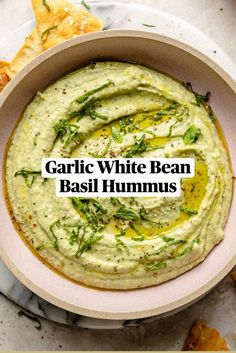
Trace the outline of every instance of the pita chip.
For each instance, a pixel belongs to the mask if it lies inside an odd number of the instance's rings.
[[[6,72],[7,68],[9,68],[9,66],[10,64],[4,61],[0,61],[0,93],[9,81],[10,79]]]
[[[102,24],[100,20],[86,10],[78,8],[77,6],[65,0],[32,0],[33,7],[36,19],[37,28],[41,39],[42,45],[45,50],[68,39],[87,33],[98,31],[102,29]]]
[[[7,74],[8,74],[10,78],[12,78],[25,66],[36,57],[43,52],[43,48],[41,44],[41,40],[39,35],[37,29],[34,29],[30,35],[26,38],[25,42],[12,61],[9,68],[7,70]]]
[[[216,329],[212,328],[205,324],[199,321],[196,321],[192,327],[184,345],[183,351],[228,351],[229,349],[227,344],[225,340],[219,333]]]

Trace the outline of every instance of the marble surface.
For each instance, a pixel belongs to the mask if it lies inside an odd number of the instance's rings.
[[[42,300],[28,290],[11,275],[4,265],[0,263],[0,292],[32,313],[68,325],[68,327],[53,323],[47,320],[40,319],[42,328],[38,331],[39,324],[37,320],[32,321],[27,316],[18,316],[19,308],[10,302],[4,296],[0,297],[0,350],[61,350],[171,350],[180,349],[191,324],[196,318],[201,319],[218,328],[228,341],[232,350],[236,348],[236,316],[234,310],[236,303],[236,288],[228,276],[218,287],[199,302],[187,309],[171,317],[159,319],[154,318],[122,322],[116,321],[96,320],[68,313]],[[236,23],[232,12],[236,10],[235,0],[200,0],[193,5],[192,0],[160,0],[132,1],[141,4],[135,6],[129,1],[120,1],[116,5],[111,1],[101,1],[92,1],[92,10],[103,18],[106,26],[110,28],[130,28],[152,30],[184,41],[196,47],[211,57],[228,71],[236,79],[236,48],[233,44],[233,34],[236,30]],[[0,57],[10,59],[33,25],[30,0],[0,0],[1,19],[0,40]],[[145,28],[143,23],[153,24],[157,27]],[[87,327],[95,329],[93,331],[81,329]],[[112,339],[108,330],[113,328]],[[219,22],[221,23],[221,31],[217,31]],[[143,4],[151,6],[144,9]],[[124,330],[117,329],[125,326]],[[9,14],[12,14],[9,22]]]

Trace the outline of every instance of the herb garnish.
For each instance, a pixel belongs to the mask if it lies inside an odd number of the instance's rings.
[[[156,146],[152,147],[150,143],[150,142],[145,140],[146,135],[144,134],[143,134],[140,139],[136,139],[135,144],[129,149],[128,149],[124,155],[125,158],[131,158],[135,156],[135,155],[139,155],[145,152],[152,151],[152,150],[164,148],[163,146]]]
[[[209,101],[209,98],[211,93],[209,92],[208,92],[204,95],[199,94],[195,92],[194,93],[196,100],[196,102],[197,106],[201,106],[200,105]]]
[[[140,216],[141,219],[144,220],[149,220],[145,217],[147,217],[147,210],[143,207],[142,207],[139,212]]]
[[[134,236],[133,235],[132,240],[137,241],[143,241],[145,239],[144,235],[136,235],[138,236]]]
[[[103,152],[99,154],[90,152],[89,155],[94,158],[104,158],[107,154],[111,146],[112,142],[112,138],[110,138]]]
[[[75,139],[81,142],[85,139],[86,135],[85,133],[82,133],[77,130],[79,130],[79,126],[76,125],[71,123],[66,119],[60,119],[58,123],[54,125],[54,129],[57,134],[56,138],[54,142],[54,144],[59,135],[61,138],[61,140],[64,144],[64,148],[65,148]],[[64,137],[67,136],[67,137],[65,140]]]
[[[60,250],[59,249],[58,244],[58,239],[55,233],[55,227],[59,228],[61,226],[60,221],[61,220],[58,220],[54,222],[50,227],[50,229],[49,227],[51,233],[53,237],[53,244],[56,251]]]
[[[112,135],[114,142],[118,143],[122,143],[123,142],[123,138],[122,136],[116,127],[112,127],[111,129]]]
[[[209,100],[209,98],[211,94],[212,93],[208,91],[205,95],[202,95],[193,90],[192,86],[190,82],[186,82],[188,83],[183,83],[184,87],[189,91],[195,95],[196,102],[191,103],[194,104],[198,106],[200,106],[200,105],[208,102]]]
[[[170,104],[166,109],[158,111],[159,112],[156,112],[153,118],[155,119],[153,120],[158,120],[163,116],[167,115],[168,116],[176,115],[177,111],[176,109],[181,106],[176,102],[174,102]]]
[[[84,94],[75,99],[70,105],[67,112],[67,116],[71,118],[78,116],[78,120],[82,118],[83,116],[87,114],[91,116],[93,118],[107,118],[96,112],[95,112],[93,107],[97,100],[93,95],[100,91],[112,85],[114,85],[114,82],[113,82],[109,80],[109,81],[102,85],[94,89],[88,91]]]
[[[148,27],[157,27],[155,25],[147,24],[143,23],[142,25]]]
[[[182,206],[181,205],[180,209],[183,213],[184,212],[191,214],[198,214],[198,210],[197,210],[190,208]]]
[[[72,229],[71,235],[70,236],[68,240],[70,245],[73,245],[78,242],[80,233],[80,228],[82,227],[77,227],[76,229]]]
[[[129,253],[129,249],[127,245],[119,238],[121,237],[116,237],[116,248],[120,251],[122,251],[122,248],[124,248],[128,255]]]
[[[101,90],[108,87],[115,84],[114,83],[114,82],[109,80],[108,82],[96,88],[89,91],[83,95],[77,98],[76,101],[77,103],[81,103],[85,102],[88,98]]]
[[[145,265],[145,269],[148,271],[153,271],[161,269],[165,269],[167,267],[167,263],[166,262],[152,263],[147,262]]]
[[[41,175],[41,171],[34,171],[24,168],[22,168],[22,169],[16,172],[14,176],[22,176],[25,180],[26,185],[30,188],[32,187],[36,175]]]
[[[216,121],[216,117],[210,105],[208,105],[205,107],[208,113],[209,117],[214,124]]]
[[[126,133],[126,128],[128,127],[130,133],[132,128],[133,122],[133,118],[126,116],[128,117],[123,117],[119,119],[119,121],[120,131],[124,131],[122,132]]]
[[[107,212],[105,208],[96,200],[92,199],[88,199],[76,197],[72,197],[72,203],[76,210],[78,210],[82,212],[91,228],[95,231],[98,231],[105,227],[105,222],[102,216],[104,214]]]
[[[83,241],[81,245],[79,247],[75,255],[78,258],[85,252],[91,249],[92,245],[94,244],[103,238],[103,236],[96,236],[96,233],[92,233],[87,240]]]
[[[98,118],[104,120],[108,120],[108,117],[99,113],[92,109],[90,109],[87,111],[86,112],[92,119],[96,119]]]
[[[216,118],[210,105],[203,103],[207,103],[211,94],[212,93],[208,91],[205,95],[202,95],[194,91],[190,82],[186,82],[188,83],[184,83],[184,87],[188,89],[190,92],[194,94],[196,99],[196,103],[194,102],[191,103],[198,106],[200,106],[202,103],[204,106],[204,107],[207,111],[209,116],[213,123],[215,123],[216,119]]]
[[[53,26],[44,31],[41,36],[41,39],[43,42],[46,41],[46,40],[48,36],[52,30],[58,27],[56,24],[55,26]]]
[[[116,197],[111,197],[110,199],[112,204],[115,205],[122,205],[121,201]]]
[[[135,210],[128,208],[124,206],[123,206],[118,209],[118,210],[114,215],[114,217],[119,219],[126,220],[140,220],[140,215]]]
[[[93,109],[92,108],[91,106],[90,108],[86,110],[86,114],[90,116],[92,119],[96,119],[98,118],[104,120],[108,120],[108,116],[103,115],[97,112]]]
[[[69,244],[73,246],[75,243],[79,243],[80,244],[83,239],[86,227],[86,224],[84,223],[79,222],[72,224],[62,224],[59,220],[53,224],[52,225],[50,229],[50,230],[54,235],[55,242],[57,242],[57,238],[55,234],[54,227],[56,226],[59,228],[66,230],[66,231],[68,234],[68,240]],[[45,244],[41,246],[39,250],[49,246],[46,244]],[[81,235],[81,231],[82,229],[83,233]]]
[[[164,235],[163,237],[162,235],[162,240],[166,242],[174,241],[174,238],[170,238],[170,237]]]
[[[81,4],[88,10],[92,9],[91,8],[90,5],[83,0],[81,2]]]
[[[174,111],[165,115],[173,115],[176,119],[176,120],[170,127],[169,132],[167,136],[167,137],[171,137],[172,133],[172,130],[175,125],[189,115],[189,108],[187,106],[183,106],[176,103],[177,105],[174,106]],[[176,106],[176,110],[175,108]]]
[[[42,0],[42,1],[43,4],[50,13],[51,10],[46,0]]]
[[[176,245],[183,244],[187,241],[179,239],[177,239],[175,240],[173,239],[166,242],[168,243],[162,246],[157,250],[150,253],[148,253],[147,252],[146,257],[158,255],[167,249],[168,249],[172,246]]]
[[[189,246],[188,246],[180,253],[178,253],[177,257],[181,257],[188,254],[193,250],[193,246],[197,243],[199,243],[199,239],[197,236],[197,238],[191,241]]]
[[[201,135],[201,131],[200,128],[197,128],[193,125],[186,130],[186,131],[183,136],[183,140],[185,145],[189,145],[192,144],[197,141],[200,135]]]

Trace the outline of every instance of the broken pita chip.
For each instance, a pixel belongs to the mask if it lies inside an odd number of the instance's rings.
[[[192,327],[183,347],[183,351],[228,351],[229,349],[227,344],[223,337],[220,335],[218,331],[199,321],[196,321]]]
[[[6,62],[2,61],[0,61],[0,93],[7,84],[10,80],[10,79],[7,73],[6,72],[6,71],[10,64]]]
[[[236,284],[236,270],[232,271],[230,274],[232,279]]]
[[[39,35],[37,29],[34,29],[30,35],[26,38],[25,42],[12,61],[9,68],[7,69],[7,73],[11,79],[12,78],[18,73],[18,72],[36,57],[43,52],[43,48],[41,44],[41,40]]]
[[[9,66],[11,64],[9,63],[10,62],[0,61],[0,69],[3,69]]]
[[[75,5],[65,0],[32,0],[33,7],[36,19],[37,28],[41,39],[42,45],[45,50],[68,39],[84,34],[101,30],[103,26],[99,19],[84,9],[80,9]]]

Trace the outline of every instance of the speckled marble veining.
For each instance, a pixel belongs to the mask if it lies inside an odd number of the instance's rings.
[[[32,323],[25,317],[16,317],[19,309],[2,297],[0,297],[0,349],[9,350],[54,350],[58,349],[71,350],[174,350],[181,349],[185,337],[192,322],[196,319],[206,320],[209,324],[219,329],[230,344],[231,349],[236,349],[235,337],[236,333],[236,289],[235,285],[229,276],[215,289],[198,302],[186,309],[170,317],[158,319],[154,317],[140,320],[118,321],[97,320],[67,312],[49,303],[38,297],[20,283],[0,261],[0,292],[21,307],[33,314],[69,326],[65,327],[43,320],[41,331],[37,331]],[[91,11],[99,16],[103,21],[106,29],[138,29],[152,31],[181,40],[197,48],[209,56],[224,68],[236,80],[236,47],[230,44],[229,33],[233,41],[236,28],[233,11],[236,11],[236,3],[232,0],[228,0],[227,4],[222,0],[200,0],[193,4],[192,0],[163,0],[105,1],[87,1],[91,6]],[[1,21],[0,38],[0,58],[10,60],[24,38],[34,26],[34,22],[30,5],[30,0],[0,0]],[[77,327],[94,329],[91,334]],[[108,330],[113,329],[119,329],[126,326],[126,330],[114,330],[111,335]],[[219,20],[222,24],[221,33],[217,32]],[[11,25],[7,17],[10,12],[12,17]],[[148,27],[144,24],[152,25],[156,27]]]

